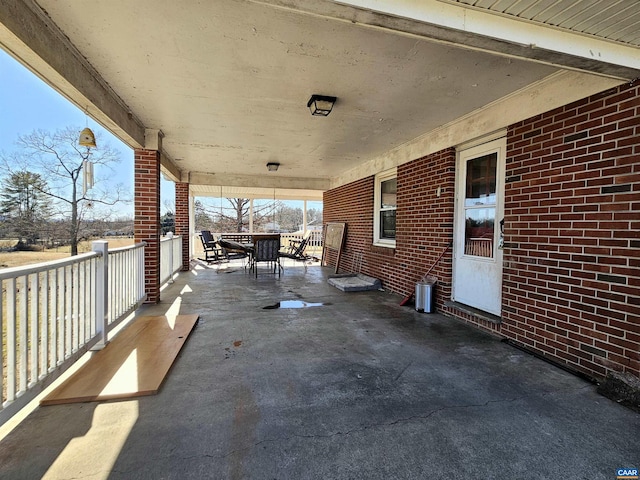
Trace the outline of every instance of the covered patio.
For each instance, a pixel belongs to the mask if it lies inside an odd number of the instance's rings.
[[[15,478],[571,478],[613,478],[618,468],[638,465],[639,415],[597,395],[594,385],[525,353],[525,349],[597,381],[614,372],[637,378],[640,373],[640,239],[640,38],[636,35],[640,9],[636,1],[484,0],[237,0],[206,2],[145,1],[77,2],[54,0],[0,0],[0,45],[135,151],[135,243],[144,244],[142,315],[199,314],[200,320],[158,396],[128,401],[39,408],[0,444],[0,477]],[[334,254],[328,256],[329,267],[285,267],[285,274],[252,276],[233,263],[209,266],[193,263],[194,195],[223,195],[224,191],[250,198],[324,199],[323,222],[347,224],[341,265]],[[175,219],[182,273],[161,291],[160,175],[176,182]],[[398,304],[427,270],[437,278],[436,313],[425,315]],[[380,278],[385,291],[344,293],[326,285],[334,266]],[[337,97],[329,117],[312,115],[307,104],[313,94]]]
[[[640,416],[596,393],[595,386],[460,321],[399,306],[400,296],[381,291],[344,293],[326,284],[331,268],[313,266],[305,269],[288,264],[280,278],[265,274],[255,278],[234,262],[219,269],[199,264],[163,292],[161,303],[141,309],[138,315],[200,314],[200,320],[157,395],[122,401],[40,407],[0,444],[0,478],[180,479],[225,478],[329,479],[450,478],[611,479],[619,467],[637,465]]]

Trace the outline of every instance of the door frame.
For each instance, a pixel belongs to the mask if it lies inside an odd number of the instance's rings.
[[[500,222],[504,217],[504,201],[506,158],[506,130],[488,136],[457,147],[454,217],[454,246],[452,270],[452,300],[500,316],[502,307],[502,285],[504,269],[503,254],[500,244],[502,236]],[[493,244],[493,258],[472,257],[464,254],[465,232],[465,215],[464,200],[466,196],[466,161],[486,155],[497,153],[496,180],[496,205]],[[460,298],[456,296],[456,290],[463,290],[458,284],[464,277],[464,262],[475,261],[482,263],[484,268],[490,268],[493,282],[490,299],[484,304],[465,301],[460,302]]]

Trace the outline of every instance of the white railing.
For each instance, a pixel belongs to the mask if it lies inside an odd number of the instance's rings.
[[[466,238],[465,241],[465,248],[464,255],[470,255],[491,258],[493,257],[493,238]]]
[[[144,242],[135,245],[112,250],[109,251],[109,297],[108,320],[109,325],[113,325],[139,307],[146,298],[144,274]]]
[[[305,236],[301,233],[281,233],[281,247],[285,248],[289,246],[289,241],[293,239],[294,240],[301,241]],[[309,240],[306,247],[322,247],[322,231],[311,231],[309,236]]]
[[[180,270],[182,266],[182,236],[174,236],[170,233],[165,238],[161,239],[160,246],[160,285],[163,285],[166,281],[171,282],[174,274]]]
[[[90,348],[104,346],[108,332],[119,320],[115,312],[124,312],[119,318],[125,318],[125,314],[144,300],[144,244],[108,252],[107,242],[98,241],[93,244],[93,252],[55,261],[21,267],[0,269],[0,282],[2,290],[0,298],[0,329],[2,336],[0,347],[0,425],[6,421],[60,375]],[[119,281],[131,286],[130,280],[138,282],[124,295],[125,288]],[[113,299],[117,299],[117,309],[109,313],[114,304]]]
[[[281,241],[281,248],[285,248],[289,247],[291,239],[292,240],[294,240],[298,241],[302,240],[303,236],[302,234],[294,233],[281,233],[280,237]]]

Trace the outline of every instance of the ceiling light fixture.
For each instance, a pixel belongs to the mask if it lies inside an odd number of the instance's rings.
[[[334,105],[336,101],[336,97],[313,94],[309,100],[307,106],[310,110],[311,114],[315,116],[328,116],[331,112]]]
[[[271,171],[277,171],[280,165],[279,163],[275,162],[270,162],[266,164],[268,170]]]

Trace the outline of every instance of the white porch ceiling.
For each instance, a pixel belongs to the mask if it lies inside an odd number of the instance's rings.
[[[215,1],[135,0],[86,1],[62,0],[0,0],[0,44],[133,147],[144,146],[145,129],[162,130],[163,163],[167,176],[191,183],[194,191],[215,193],[218,186],[294,190],[311,200],[330,187],[407,160],[398,160],[398,149],[420,156],[442,146],[428,135],[446,138],[447,147],[507,125],[481,116],[507,99],[513,105],[503,121],[529,117],[538,108],[549,109],[632,78],[640,71],[640,60],[633,23],[640,12],[640,1],[490,0],[421,0],[359,0],[336,2],[317,0],[219,0]],[[570,48],[529,47],[527,35],[537,36],[536,45],[548,34],[548,26],[537,28],[536,22],[579,31],[565,42]],[[338,96],[334,111],[326,118],[310,116],[305,104],[312,93]],[[629,20],[605,23],[595,12],[606,3],[617,5],[604,10]],[[487,17],[496,21],[495,35],[486,33]],[[278,172],[267,172],[266,162],[280,162]],[[565,84],[551,80],[573,71]],[[598,50],[598,58],[589,58],[589,48]],[[456,124],[455,135],[442,132]],[[566,85],[564,94],[557,94],[559,85]],[[514,30],[524,38],[510,37]]]

